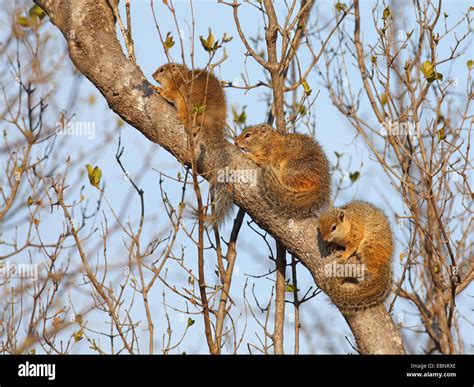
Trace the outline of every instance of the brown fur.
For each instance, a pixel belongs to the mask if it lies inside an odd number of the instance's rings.
[[[340,258],[340,263],[356,261],[366,265],[366,278],[357,284],[336,280],[332,282],[332,288],[329,292],[336,305],[346,310],[355,310],[370,307],[382,303],[389,294],[392,283],[392,276],[391,263],[394,249],[391,230],[388,220],[382,211],[369,203],[361,201],[353,201],[339,208],[332,208],[322,213],[319,220],[319,227],[322,238],[326,243],[336,245],[345,249]]]
[[[190,134],[198,137],[202,140],[207,157],[215,158],[213,164],[220,167],[225,166],[228,161],[228,156],[224,149],[227,105],[224,90],[219,80],[212,74],[204,70],[190,70],[184,65],[169,63],[158,68],[152,76],[162,87],[154,87],[163,98],[174,104],[178,118]],[[206,219],[207,223],[214,224],[221,224],[231,213],[233,202],[228,185],[217,181],[212,175],[210,179],[211,191],[213,195],[213,215]]]
[[[159,67],[153,74],[153,78],[162,85],[155,89],[166,99],[174,104],[177,110],[178,117],[186,128],[191,128],[193,134],[200,132],[202,133],[213,142],[218,142],[222,143],[225,137],[226,113],[227,109],[226,100],[223,88],[219,80],[212,74],[204,70],[189,70],[183,65],[171,63]]]
[[[279,216],[297,219],[316,215],[317,211],[328,205],[330,194],[330,180],[328,162],[321,147],[312,137],[301,134],[281,134],[268,125],[264,124],[246,128],[235,140],[236,145],[246,153],[248,157],[261,167],[261,193],[271,208]]]

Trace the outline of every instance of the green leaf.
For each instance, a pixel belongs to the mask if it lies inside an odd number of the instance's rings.
[[[346,4],[345,4],[341,2],[337,2],[335,5],[335,7],[336,11],[341,12],[346,12],[347,8]]]
[[[383,92],[381,96],[381,102],[382,106],[386,105],[387,101],[387,93],[385,92]]]
[[[302,84],[305,94],[309,96],[311,94],[312,90],[306,80],[304,80],[303,79]]]
[[[384,9],[382,19],[385,21],[389,19],[391,16],[391,10],[390,6],[388,6]]]
[[[427,78],[427,80],[430,84],[431,83],[437,80],[442,81],[443,79],[443,75],[440,73],[435,72],[433,75],[433,76]]]
[[[442,81],[443,80],[443,76],[442,74],[435,71],[434,66],[430,61],[425,61],[422,66],[421,70],[426,79],[427,79],[428,83],[432,83],[436,80]]]
[[[207,37],[205,40],[202,35],[199,37],[202,45],[204,49],[208,52],[212,52],[216,50],[219,46],[218,47],[218,42],[215,42],[215,39],[212,33],[211,29],[209,29],[209,32]]]
[[[164,42],[163,41],[163,45],[166,51],[167,51],[172,48],[175,44],[173,37],[171,32],[168,32],[166,36],[166,38]]]
[[[286,292],[293,293],[295,293],[297,290],[296,286],[295,286],[292,284],[286,284]]]
[[[301,105],[298,110],[298,113],[302,116],[306,115],[307,110],[305,106],[303,105]]]
[[[189,327],[193,325],[194,325],[195,321],[194,319],[193,321],[193,319],[189,317],[187,322],[187,326]]]
[[[76,343],[80,341],[81,339],[82,341],[84,331],[83,331],[82,327],[79,331],[73,333],[73,336]]]
[[[88,174],[89,180],[92,186],[99,187],[100,181],[102,176],[102,172],[100,168],[97,166],[93,167],[89,164],[87,164],[86,167]]]
[[[349,177],[352,183],[356,182],[358,179],[360,175],[360,172],[356,171],[355,172],[351,172],[349,173]]]
[[[203,38],[203,36],[198,37],[200,38],[201,44],[206,51],[210,51],[209,45],[207,44],[207,40]]]
[[[204,114],[205,110],[205,105],[201,103],[193,106],[193,114],[195,114],[197,116],[202,116]]]
[[[37,5],[33,5],[25,16],[18,16],[17,18],[17,22],[20,26],[25,27],[33,27],[39,24],[42,19],[46,16],[46,13]]]
[[[441,141],[446,139],[445,131],[445,127],[443,126],[437,133],[438,141]]]
[[[46,14],[44,10],[36,4],[32,6],[29,11],[29,15],[32,17],[38,17],[41,21],[46,15]]]
[[[245,105],[242,109],[242,110],[239,114],[237,111],[233,106],[232,108],[233,122],[239,125],[245,125],[247,117],[245,109],[246,109],[246,107]]]
[[[474,64],[474,61],[472,60],[468,60],[466,64],[467,64],[468,69],[471,70]]]
[[[29,206],[33,205],[34,202],[32,197],[30,195],[27,200],[27,205]]]
[[[17,21],[17,23],[21,26],[25,27],[29,27],[30,26],[30,22],[29,18],[27,18],[23,16],[18,16]]]
[[[425,61],[422,66],[421,69],[422,72],[425,77],[426,78],[431,77],[434,73],[434,68],[433,64],[429,61]]]

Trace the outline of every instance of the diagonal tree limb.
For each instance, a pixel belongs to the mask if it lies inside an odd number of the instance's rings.
[[[186,131],[176,118],[175,110],[156,93],[138,66],[130,62],[124,54],[117,36],[112,9],[106,0],[35,0],[47,13],[51,21],[62,33],[67,41],[70,57],[75,65],[103,95],[112,110],[151,141],[163,147],[175,156],[179,161],[189,165],[190,160],[187,154]],[[337,257],[328,256],[322,259],[317,236],[317,219],[289,222],[274,216],[264,207],[256,185],[236,183],[232,187],[235,202],[251,216],[260,226],[271,234],[289,251],[297,256],[310,272],[316,283],[323,291],[327,290],[328,278],[325,274],[324,265],[333,262]],[[404,353],[401,335],[384,306],[380,305],[354,314],[343,314],[351,329],[361,353]],[[226,149],[229,155],[228,168],[236,170],[251,170],[256,168],[255,164],[246,158],[232,144],[227,144]],[[225,166],[212,164],[213,157],[206,153],[204,144],[198,144],[204,174]]]

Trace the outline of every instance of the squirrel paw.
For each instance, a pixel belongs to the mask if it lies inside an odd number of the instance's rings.
[[[174,99],[169,96],[166,91],[166,90],[159,86],[153,86],[155,91],[168,102],[174,105]]]
[[[348,260],[354,255],[349,252],[343,252],[339,258],[340,262],[343,262],[344,263],[348,261]]]
[[[158,86],[153,86],[154,89],[158,94],[163,95],[161,94],[165,91],[164,90],[162,87]]]

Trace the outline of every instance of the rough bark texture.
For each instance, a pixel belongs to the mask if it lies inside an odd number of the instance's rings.
[[[98,89],[104,96],[112,110],[149,139],[169,151],[180,161],[187,163],[186,154],[187,143],[185,129],[177,120],[174,108],[169,105],[155,92],[139,67],[131,63],[124,53],[117,37],[112,12],[105,0],[36,0],[35,2],[46,11],[52,23],[57,26],[64,36],[68,44],[70,57],[76,66]],[[233,185],[235,203],[245,210],[258,224],[281,242],[287,250],[298,256],[310,272],[316,283],[323,291],[327,289],[327,278],[324,273],[324,265],[332,261],[334,257],[322,258],[317,239],[317,219],[289,222],[271,215],[262,204],[263,200],[259,196],[257,187],[249,184],[238,183]],[[384,306],[381,305],[356,314],[344,316],[353,332],[359,351],[364,354],[379,353],[405,353],[401,336]],[[238,151],[236,147],[229,143],[227,147],[230,156],[229,169],[252,169],[256,166]],[[204,152],[203,160],[204,172],[223,167],[222,165],[212,165],[212,157]]]

